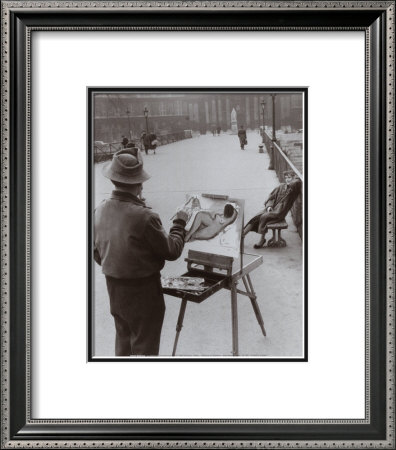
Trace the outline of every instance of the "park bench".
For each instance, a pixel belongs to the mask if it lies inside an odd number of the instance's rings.
[[[284,247],[287,245],[285,240],[281,237],[281,230],[283,229],[287,229],[288,225],[285,220],[279,222],[268,224],[267,226],[269,230],[272,230],[272,235],[271,239],[267,242],[267,247]]]

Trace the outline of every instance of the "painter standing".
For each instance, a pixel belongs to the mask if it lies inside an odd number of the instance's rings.
[[[103,201],[95,210],[94,227],[94,259],[100,265],[105,276],[110,302],[110,310],[114,319],[116,332],[115,351],[116,356],[143,355],[158,355],[161,332],[165,311],[165,304],[161,287],[160,272],[166,260],[175,260],[181,255],[184,245],[187,214],[183,209],[176,213],[170,232],[166,233],[158,215],[149,208],[139,198],[142,188],[142,183],[151,177],[143,169],[143,163],[136,158],[132,151],[125,149],[114,154],[112,161],[106,164],[103,169],[103,175],[111,180],[115,187],[109,198]]]

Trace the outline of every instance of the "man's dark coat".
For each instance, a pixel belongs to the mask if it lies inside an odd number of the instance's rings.
[[[100,265],[105,276],[110,300],[110,310],[115,320],[116,334],[116,356],[143,355],[157,355],[159,351],[160,337],[165,310],[165,306],[160,279],[160,272],[166,260],[176,260],[181,254],[184,246],[185,222],[179,219],[174,221],[168,236],[164,229],[160,218],[137,197],[126,192],[114,190],[110,198],[101,203],[95,210],[94,259]]]

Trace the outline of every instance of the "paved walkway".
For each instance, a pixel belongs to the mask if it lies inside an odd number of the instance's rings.
[[[177,207],[184,203],[185,195],[203,192],[225,194],[245,200],[245,222],[260,210],[270,191],[279,184],[274,171],[268,171],[269,158],[267,154],[258,154],[259,135],[253,132],[248,134],[248,143],[244,151],[240,150],[238,138],[233,135],[223,134],[217,137],[207,135],[170,144],[158,148],[156,154],[143,155],[145,170],[153,177],[144,184],[144,194],[149,205],[159,214],[167,231],[171,225],[170,219]],[[282,233],[287,242],[287,247],[280,249],[254,249],[253,244],[258,241],[259,235],[251,233],[245,238],[245,252],[263,255],[264,263],[251,276],[265,324],[267,337],[263,337],[248,298],[238,295],[239,330],[239,349],[241,355],[276,357],[302,356],[303,350],[302,242],[289,215],[288,218],[289,228]],[[178,356],[232,356],[230,292],[222,290],[200,304],[188,303],[177,352]],[[99,356],[114,356],[114,324],[110,314],[105,281],[99,266],[95,265],[95,278],[96,282],[94,303],[95,325],[95,344],[94,355]],[[180,300],[166,295],[166,313],[162,334],[160,355],[171,355]],[[95,164],[95,205],[108,196],[112,189],[111,183],[101,175],[102,164]],[[185,259],[188,250],[176,261],[167,262],[163,271],[164,275],[181,275],[186,269]]]

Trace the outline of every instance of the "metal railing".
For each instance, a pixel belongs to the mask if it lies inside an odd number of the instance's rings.
[[[272,138],[265,131],[264,136],[264,142],[271,160],[273,167],[277,174],[278,178],[281,182],[284,182],[283,172],[289,170],[293,170],[302,182],[304,178],[298,169],[288,157],[277,142],[272,140]]]
[[[274,142],[271,137],[264,131],[264,142],[271,161],[272,167],[276,172],[280,182],[284,182],[284,171],[292,170],[299,178],[303,183],[303,177],[300,171],[295,166],[275,140]],[[291,209],[291,214],[295,225],[299,233],[300,237],[302,236],[303,211],[302,192],[295,201]]]
[[[122,148],[122,146],[121,142],[103,143],[98,143],[98,141],[95,141],[94,146],[94,162],[102,162],[111,159],[114,153]]]
[[[187,139],[192,137],[191,133],[186,133],[187,129],[186,131],[182,131],[174,132],[161,135],[160,134],[157,138],[161,145],[165,145],[171,143],[181,140]]]
[[[111,159],[114,153],[123,148],[121,141],[120,142],[104,143],[98,141],[94,141],[94,162],[102,162]],[[192,134],[186,132],[191,130],[187,130],[183,131],[163,134],[156,137],[160,144],[158,145],[164,145],[172,143],[180,140],[192,138]],[[129,141],[132,142],[142,151],[144,151],[144,147],[140,139],[136,138]]]

